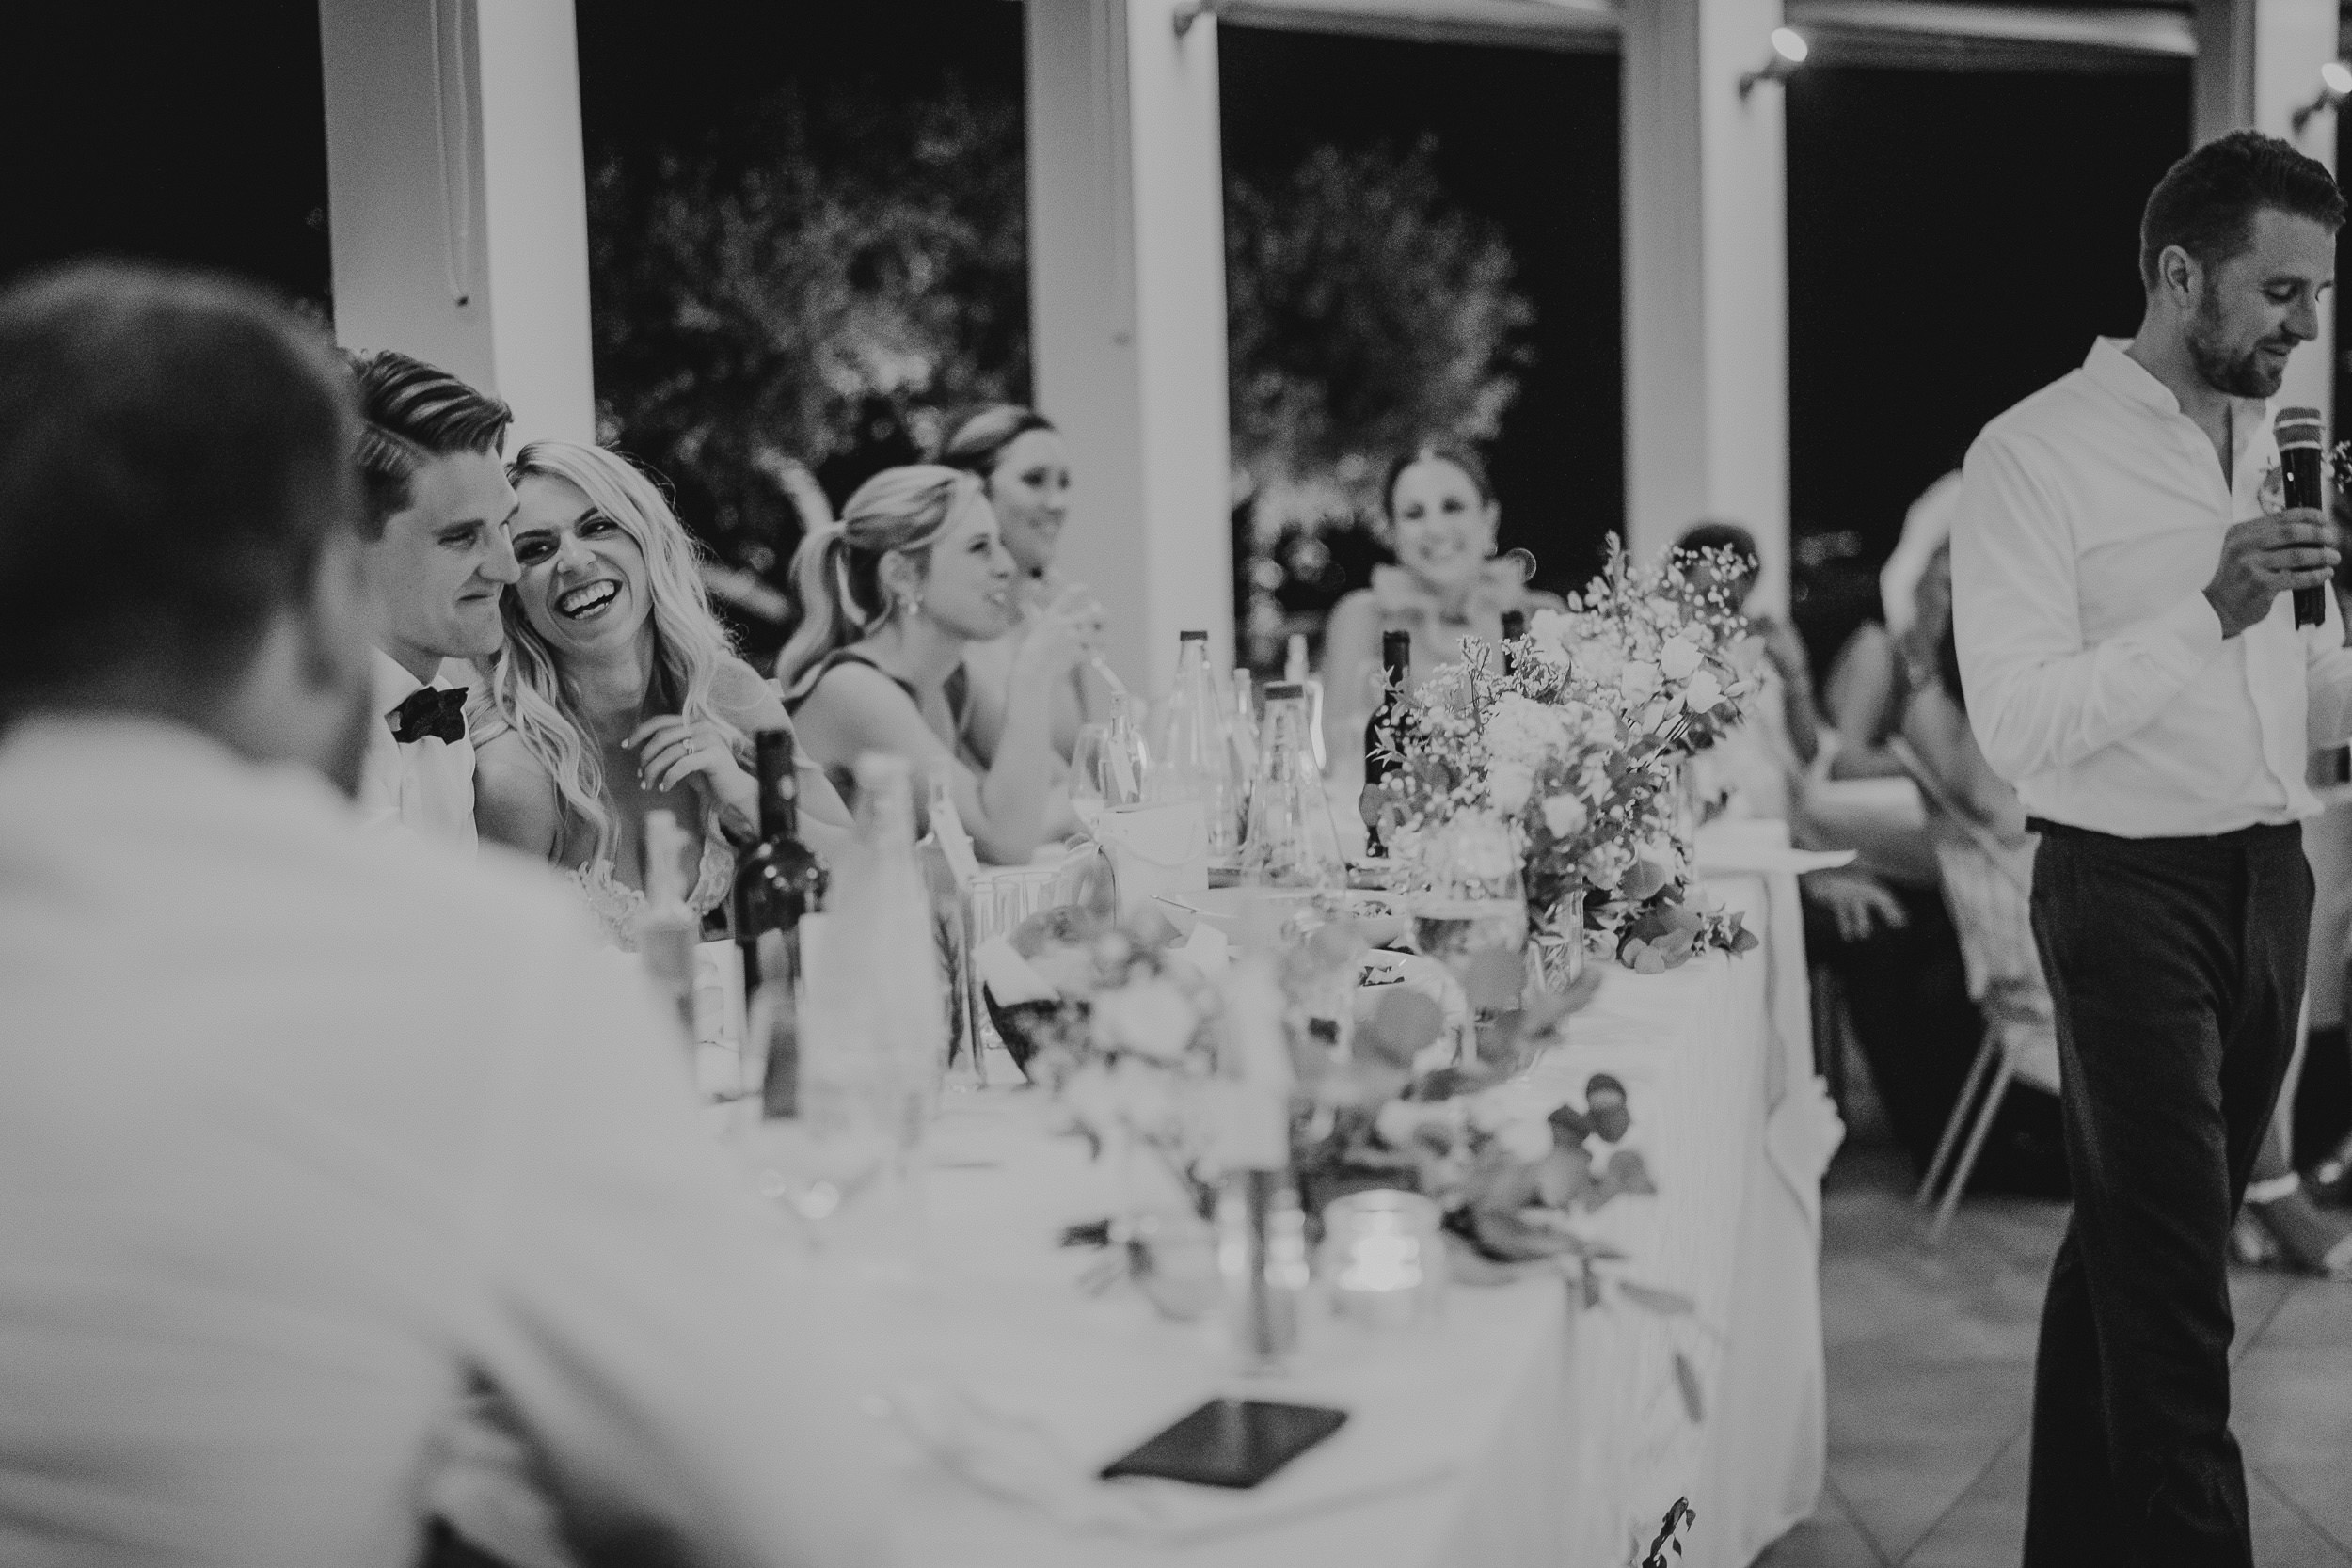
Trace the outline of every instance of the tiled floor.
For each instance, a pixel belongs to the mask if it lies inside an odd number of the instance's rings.
[[[1827,1180],[1822,1275],[1829,1379],[1829,1482],[1816,1515],[1759,1559],[1758,1568],[1998,1568],[2018,1562],[2025,1505],[2032,1360],[2043,1279],[2067,1213],[2063,1204],[1973,1196],[1961,1208],[1938,1249],[1929,1249],[1909,1201],[1908,1169],[1892,1150],[1864,1148],[1842,1156]],[[2352,1568],[2352,1287],[2243,1270],[2232,1280],[2238,1324],[2233,1422],[2249,1461],[2257,1560],[2265,1568]]]

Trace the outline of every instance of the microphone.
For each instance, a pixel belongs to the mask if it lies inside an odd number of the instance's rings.
[[[2319,410],[2308,407],[2283,407],[2278,410],[2273,424],[2280,453],[2284,506],[2290,510],[2319,510],[2324,506],[2321,479],[2326,429]],[[2298,627],[2321,625],[2324,621],[2326,587],[2296,589],[2293,594],[2295,623]]]

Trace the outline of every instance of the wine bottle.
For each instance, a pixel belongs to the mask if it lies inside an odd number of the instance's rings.
[[[695,958],[700,927],[686,900],[683,863],[686,837],[671,811],[657,809],[645,814],[643,839],[644,859],[642,881],[647,902],[633,933],[641,961],[656,990],[675,1010],[682,1046],[691,1053],[697,1043],[695,1006]]]
[[[759,839],[739,860],[732,892],[732,919],[735,940],[741,954],[747,1018],[754,996],[773,971],[791,981],[799,972],[798,927],[803,915],[822,908],[828,879],[824,863],[798,839],[797,809],[798,794],[794,736],[787,728],[759,730],[755,736],[755,765],[758,786]],[[763,960],[762,942],[772,932],[787,951],[777,958]]]
[[[1382,858],[1386,853],[1371,792],[1388,777],[1394,765],[1393,759],[1384,753],[1380,735],[1405,699],[1409,679],[1410,634],[1405,630],[1384,631],[1382,639],[1383,692],[1380,701],[1366,726],[1364,745],[1365,815],[1367,829],[1366,857]]]

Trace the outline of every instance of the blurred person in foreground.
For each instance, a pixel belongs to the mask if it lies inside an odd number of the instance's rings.
[[[792,572],[804,618],[778,657],[776,677],[810,753],[848,796],[855,759],[871,751],[898,755],[927,779],[944,780],[982,859],[1000,864],[1026,864],[1038,847],[1076,829],[1065,794],[1054,786],[1059,765],[1050,734],[1054,691],[1101,640],[1103,610],[1081,586],[1066,586],[1047,606],[1032,610],[1015,654],[1002,732],[986,758],[973,746],[971,678],[962,657],[971,645],[1004,636],[1012,624],[1018,575],[981,483],[974,474],[933,464],[885,468],[853,493],[836,524],[807,535],[795,554]]]
[[[971,681],[972,716],[969,732],[977,755],[992,756],[1008,715],[1015,657],[1034,613],[1051,604],[1071,583],[1053,567],[1069,513],[1072,476],[1067,443],[1053,423],[1035,410],[1016,404],[995,404],[964,419],[942,446],[938,462],[979,477],[1017,574],[1010,629],[1003,636],[966,646],[963,662]],[[1056,753],[1067,761],[1082,724],[1114,717],[1113,694],[1089,664],[1082,663],[1056,681],[1052,691],[1051,734]]]
[[[372,666],[379,724],[372,728],[358,797],[372,824],[401,829],[471,852],[477,841],[473,809],[476,757],[463,712],[475,664],[484,669],[503,641],[500,596],[520,575],[507,532],[516,502],[500,455],[512,413],[505,404],[437,368],[394,351],[347,355],[361,415],[356,452],[363,488],[359,521],[365,576],[376,614]]]
[[[2346,205],[2327,167],[2277,139],[2240,130],[2205,144],[2174,164],[2148,198],[2139,236],[2144,317],[2133,341],[2096,340],[2083,366],[1990,422],[1969,451],[1953,537],[1958,652],[1972,727],[1993,769],[2014,785],[2040,838],[2031,914],[2055,1007],[2074,1212],[2053,1265],[2039,1342],[2025,1561],[2028,1568],[2110,1560],[2251,1567],[2244,1462],[2230,1426],[2229,1237],[2288,1067],[2304,982],[2312,885],[2297,822],[2318,809],[2305,780],[2308,755],[2352,732],[2352,654],[2331,600],[2319,627],[2296,626],[2290,590],[2325,587],[2341,555],[2323,513],[2266,515],[2261,493],[2278,459],[2270,408],[2295,348],[2318,335]]]
[[[513,1410],[567,1542],[582,1562],[852,1563],[874,1560],[880,1500],[863,1414],[802,1345],[815,1336],[782,1239],[698,1123],[691,1088],[647,993],[595,948],[575,904],[520,860],[419,855],[365,830],[350,799],[381,717],[374,711],[350,386],[328,349],[287,313],[237,284],[144,269],[97,266],[0,294],[0,1189],[14,1196],[0,1224],[0,1560],[14,1564],[405,1565],[423,1555],[425,1482],[471,1391],[488,1387]]]
[[[631,951],[644,908],[644,820],[648,810],[670,810],[687,838],[678,878],[697,916],[717,909],[733,886],[736,845],[756,838],[758,807],[748,736],[757,729],[792,727],[775,690],[734,653],[697,571],[697,549],[652,479],[618,453],[571,443],[537,440],[521,449],[510,472],[517,500],[510,540],[521,578],[499,601],[506,631],[474,705],[480,771],[476,814],[484,834],[566,870],[613,945]],[[799,752],[803,836],[828,860],[847,846],[848,813],[820,768]]]

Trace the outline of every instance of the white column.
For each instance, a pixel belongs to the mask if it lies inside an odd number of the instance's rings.
[[[1622,64],[1628,543],[1641,556],[1657,552],[1702,516],[1738,522],[1754,531],[1764,557],[1763,602],[1775,608],[1786,603],[1788,532],[1787,266],[1783,87],[1761,82],[1742,100],[1738,80],[1771,57],[1770,33],[1783,23],[1781,0],[1641,0],[1624,7]]]
[[[2323,109],[2308,118],[2299,135],[2293,124],[2296,111],[2312,103],[2321,92],[2320,66],[2339,56],[2336,0],[2198,0],[2195,17],[2198,50],[2194,79],[2194,136],[2200,144],[2234,128],[2250,127],[2294,141],[2303,152],[2333,169],[2336,162],[2336,110]],[[2325,418],[2332,413],[2334,336],[2332,290],[2320,303],[2320,337],[2292,356],[2280,396],[2285,404],[2317,407]]]
[[[501,395],[516,411],[508,451],[537,436],[593,441],[595,429],[577,46],[571,0],[320,0],[328,161],[335,326],[339,341],[355,348],[396,348]]]
[[[1058,563],[1095,589],[1111,613],[1111,659],[1131,683],[1160,690],[1171,676],[1180,630],[1207,627],[1220,664],[1232,657],[1230,484],[1223,233],[1216,20],[1203,15],[1180,38],[1172,24],[1177,0],[1026,0],[1031,353],[1037,405],[1067,434],[1074,467],[1073,511]]]

